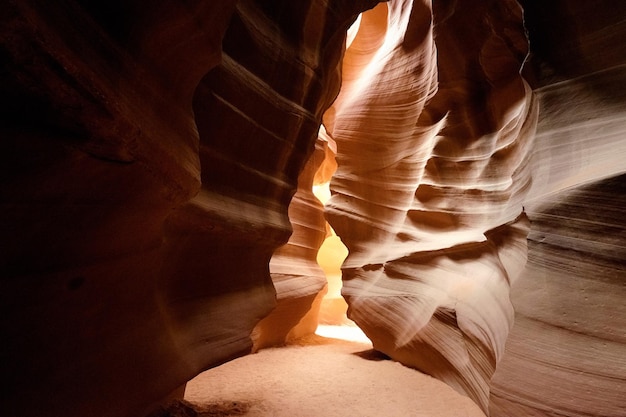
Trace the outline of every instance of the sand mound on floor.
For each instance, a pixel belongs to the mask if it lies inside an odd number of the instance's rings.
[[[262,350],[257,353],[237,359],[203,373],[189,382],[184,397],[196,411],[198,417],[218,416],[277,417],[422,417],[485,417],[484,413],[470,399],[459,394],[442,382],[390,360],[371,349],[371,344],[345,341],[314,336],[289,346]]]

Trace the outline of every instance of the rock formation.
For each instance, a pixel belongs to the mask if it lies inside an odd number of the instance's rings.
[[[198,140],[192,109],[192,96],[201,77],[221,60],[219,46],[234,6],[234,2],[196,3],[159,2],[148,10],[139,2],[50,2],[8,1],[0,5],[1,104],[1,133],[0,220],[0,296],[2,345],[0,352],[4,385],[0,405],[3,415],[36,416],[124,416],[139,415],[187,381],[201,367],[180,331],[169,324],[172,314],[160,301],[169,280],[164,276],[163,223],[171,213],[197,193],[200,183]],[[198,338],[196,347],[207,343]]]
[[[624,415],[623,293],[623,177],[605,179],[626,172],[624,131],[625,3],[581,0],[522,1],[526,15],[514,0],[449,1],[377,0],[230,0],[140,1],[7,0],[0,7],[0,359],[3,381],[0,415],[142,417],[181,392],[181,387],[199,372],[254,350],[312,331],[325,282],[314,258],[327,230],[310,185],[327,181],[333,168],[321,161],[336,147],[337,168],[326,216],[351,253],[343,266],[344,292],[353,318],[382,352],[447,382],[488,410],[490,379],[499,360],[505,355],[492,392],[492,415]],[[525,264],[529,226],[522,205],[536,224],[530,234],[530,266],[516,282]],[[519,319],[505,353],[504,344],[514,317],[509,288]],[[602,183],[577,191],[568,188],[603,179]],[[604,213],[582,212],[588,206],[604,207]],[[557,385],[559,398],[543,395]],[[530,33],[530,62],[524,20]]]
[[[276,301],[268,265],[274,250],[286,242],[292,229],[286,212],[300,173],[313,150],[322,114],[335,98],[340,84],[339,67],[346,31],[360,12],[374,5],[375,1],[335,2],[190,1],[176,2],[165,0],[147,6],[137,1],[95,1],[4,1],[0,15],[2,145],[0,286],[3,390],[0,405],[3,414],[26,416],[141,416],[200,371],[250,351],[252,328],[273,309]]]
[[[363,14],[358,34],[345,54],[343,69],[344,84],[340,96],[324,117],[325,128],[337,143],[338,170],[330,186],[334,194],[327,206],[329,221],[350,251],[343,267],[344,293],[349,305],[349,315],[373,341],[374,347],[395,359],[433,375],[474,399],[485,411],[488,407],[490,378],[501,355],[514,314],[509,299],[509,287],[524,265],[528,224],[522,212],[522,199],[530,183],[528,164],[537,111],[531,91],[519,73],[528,51],[520,7],[514,2],[489,1],[466,3],[391,1]]]
[[[289,218],[293,228],[293,232],[288,242],[273,253],[269,266],[273,284],[277,295],[277,307],[257,325],[254,334],[255,350],[268,346],[280,345],[308,334],[313,334],[317,328],[319,308],[327,286],[326,276],[317,261],[317,255],[327,233],[322,204],[313,193],[314,180],[318,171],[325,168],[327,142],[317,139],[315,150],[298,179],[298,189],[289,206]]]
[[[625,414],[626,369],[626,288],[624,284],[626,251],[626,223],[623,213],[626,202],[626,176],[622,175],[592,184],[564,191],[542,198],[542,209],[528,211],[533,226],[529,238],[528,265],[512,290],[512,300],[516,311],[515,324],[508,340],[504,358],[494,376],[491,403],[491,417],[520,416],[619,416]]]
[[[624,309],[626,270],[626,238],[624,221],[626,156],[626,105],[626,3],[573,0],[549,2],[524,1],[532,52],[525,74],[535,89],[541,108],[533,154],[533,185],[527,197],[526,206],[532,224],[529,240],[528,265],[510,294],[517,314],[504,356],[493,379],[491,417],[516,415],[549,416],[626,416],[626,405],[623,394],[626,390],[626,313]]]

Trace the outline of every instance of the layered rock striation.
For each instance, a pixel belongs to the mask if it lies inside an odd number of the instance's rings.
[[[0,258],[1,359],[4,387],[0,400],[2,414],[26,416],[142,416],[202,370],[251,351],[253,328],[277,303],[268,265],[275,249],[286,243],[292,230],[287,211],[300,174],[313,151],[321,116],[338,93],[345,32],[361,11],[377,3],[373,1],[348,2],[160,1],[147,6],[137,1],[90,2],[84,1],[8,1],[0,6],[1,99]]]
[[[234,2],[194,3],[159,2],[147,12],[139,2],[50,2],[8,1],[0,5],[1,109],[0,249],[0,331],[3,341],[0,353],[4,388],[0,398],[2,414],[26,416],[140,415],[154,403],[174,391],[199,369],[178,346],[179,335],[173,331],[168,318],[173,312],[164,309],[160,299],[163,291],[163,223],[172,211],[190,199],[200,188],[200,167],[197,150],[198,140],[192,109],[192,97],[198,81],[221,60],[219,46],[234,7]]]
[[[344,58],[342,92],[323,118],[327,131],[337,143],[338,170],[330,186],[334,195],[327,205],[327,218],[350,252],[343,266],[343,294],[349,305],[349,315],[371,339],[375,348],[398,360],[441,379],[472,398],[486,411],[488,407],[489,381],[501,356],[514,317],[508,290],[525,264],[528,222],[522,211],[522,200],[530,185],[529,157],[538,110],[530,88],[519,73],[528,51],[520,6],[515,2],[443,3],[391,1],[363,14],[359,29]]]
[[[494,376],[491,403],[491,417],[518,415],[546,416],[621,416],[626,412],[626,404],[623,397],[626,387],[626,308],[623,302],[626,296],[626,243],[626,223],[622,212],[626,202],[626,175],[622,175],[560,192],[542,199],[542,209],[528,211],[533,229],[529,235],[528,264],[511,293],[516,312],[515,325],[508,340],[504,358]]]
[[[306,164],[298,179],[298,189],[289,206],[289,218],[293,228],[293,232],[288,242],[273,253],[269,265],[272,281],[276,290],[277,304],[276,308],[256,326],[253,337],[255,351],[263,347],[281,345],[309,334],[313,334],[317,328],[320,305],[327,288],[327,281],[325,273],[317,262],[317,254],[327,234],[322,202],[313,194],[314,180],[318,171],[325,169],[327,142],[317,139],[313,154]]]
[[[393,0],[376,5],[378,1],[160,0],[156,2],[61,0],[46,2],[8,0],[0,6],[0,363],[4,383],[0,401],[1,414],[25,416],[142,416],[181,392],[181,386],[201,371],[264,346],[279,344],[312,330],[325,281],[316,260],[318,248],[329,232],[310,186],[327,181],[334,166],[324,164],[335,150],[338,164],[326,216],[350,253],[343,266],[344,291],[350,314],[382,353],[443,380],[488,410],[490,376],[503,356],[492,397],[492,415],[623,415],[623,237],[624,130],[624,5],[607,1],[557,0],[550,2],[522,1],[526,15],[514,0],[464,2]],[[529,225],[522,204],[535,224],[530,236],[530,262],[523,281],[517,279],[525,263]],[[518,321],[504,356],[504,344],[513,322],[510,287]],[[524,65],[529,51],[523,20],[530,32],[532,65]],[[600,183],[572,190],[576,186],[602,179]]]
[[[533,156],[533,174],[535,180],[527,198],[526,206],[532,225],[529,241],[528,267],[510,293],[516,312],[515,325],[508,340],[504,358],[493,378],[491,416],[525,415],[542,416],[618,416],[626,413],[623,393],[626,389],[624,285],[626,281],[626,238],[624,221],[626,156],[626,105],[626,4],[607,1],[590,2],[574,0],[545,3],[523,1],[531,45],[531,57],[525,73],[535,89],[541,108]]]

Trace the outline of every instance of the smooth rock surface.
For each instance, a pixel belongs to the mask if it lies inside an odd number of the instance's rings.
[[[543,200],[544,210],[528,212],[532,225],[529,241],[528,264],[520,279],[512,288],[512,300],[516,310],[515,324],[508,340],[504,358],[494,376],[492,393],[491,416],[621,416],[626,414],[626,303],[626,222],[623,211],[626,206],[626,176],[622,175],[582,187],[564,191]]]
[[[342,91],[323,119],[326,129],[337,144],[338,170],[331,183],[333,195],[326,208],[329,221],[350,252],[343,266],[343,294],[349,305],[348,316],[363,329],[376,348],[399,361],[441,379],[488,410],[489,381],[504,350],[504,344],[513,319],[513,310],[509,300],[509,286],[525,265],[527,222],[522,212],[522,200],[530,184],[529,157],[538,112],[531,90],[519,74],[528,49],[519,5],[514,2],[433,3],[427,2],[391,1],[363,14],[357,33],[344,58]]]
[[[515,324],[506,346],[504,358],[494,376],[491,406],[491,416],[626,416],[625,386],[626,376],[626,312],[624,308],[626,277],[626,236],[624,228],[626,153],[626,66],[626,4],[621,2],[572,0],[551,2],[523,1],[532,54],[524,72],[537,93],[540,110],[536,141],[533,151],[533,184],[524,204],[531,222],[528,265],[510,293],[516,312]]]
[[[313,193],[314,180],[318,171],[324,167],[327,143],[318,139],[314,153],[308,161],[299,177],[298,189],[289,206],[289,218],[293,228],[293,232],[288,242],[274,252],[269,264],[271,277],[277,296],[277,306],[270,314],[259,322],[253,333],[254,350],[265,347],[282,345],[290,340],[314,333],[318,323],[319,308],[327,287],[327,280],[323,270],[317,262],[317,255],[327,233],[322,204]]]
[[[282,343],[313,330],[324,283],[314,255],[323,237],[330,235],[309,185],[327,182],[339,162],[327,216],[351,252],[344,266],[345,292],[351,315],[385,354],[443,380],[487,410],[491,374],[503,358],[494,380],[491,409],[495,416],[624,416],[624,277],[623,174],[626,170],[626,2],[603,0],[521,0],[525,15],[515,1],[444,2],[393,0],[374,7],[378,1],[159,0],[155,2],[62,0],[44,2],[8,0],[0,5],[0,365],[3,379],[0,415],[142,417],[173,397],[181,397],[184,384],[198,373],[263,346]],[[521,280],[516,279],[525,263],[529,227],[531,261]],[[505,341],[513,320],[513,305],[518,309],[517,322],[505,351]],[[322,151],[327,164],[318,169]]]
[[[140,2],[53,2],[7,1],[0,6],[0,55],[3,61],[0,76],[0,166],[0,333],[2,337],[0,356],[3,384],[0,405],[2,415],[29,416],[142,416],[154,403],[169,395],[201,369],[178,344],[184,337],[170,326],[171,313],[162,304],[163,223],[172,211],[196,194],[200,186],[200,166],[197,151],[198,138],[191,105],[194,90],[203,75],[219,62],[221,40],[233,10],[234,2],[188,3],[161,1],[147,12]]]
[[[268,265],[275,249],[286,243],[292,230],[287,211],[300,174],[313,151],[321,117],[338,92],[346,30],[361,11],[373,6],[376,1],[336,2],[191,1],[177,2],[165,0],[147,5],[137,1],[7,1],[0,6],[0,99],[2,175],[0,179],[0,333],[3,341],[0,354],[4,386],[0,399],[1,414],[27,416],[143,416],[201,371],[251,351],[251,331],[274,307],[277,300]]]

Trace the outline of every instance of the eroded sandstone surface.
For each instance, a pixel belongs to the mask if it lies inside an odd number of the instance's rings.
[[[273,284],[276,290],[277,300],[277,307],[256,326],[253,337],[255,351],[263,347],[280,345],[308,334],[313,334],[317,328],[319,308],[327,286],[327,280],[323,270],[317,262],[317,254],[327,234],[322,202],[313,194],[314,180],[318,171],[325,168],[327,142],[317,139],[314,153],[308,161],[299,177],[297,191],[289,205],[289,218],[293,228],[293,232],[288,242],[273,253],[269,265]]]
[[[493,379],[491,415],[495,417],[515,415],[550,416],[617,416],[626,414],[624,396],[626,380],[626,313],[624,309],[626,274],[626,236],[624,228],[626,153],[626,24],[626,4],[600,1],[590,2],[576,0],[545,3],[524,1],[532,55],[525,73],[535,89],[541,108],[533,156],[533,184],[525,203],[532,226],[529,236],[528,265],[510,293],[516,313],[515,323],[506,346],[505,355]]]
[[[322,114],[335,98],[340,85],[339,65],[347,29],[360,13],[376,1],[335,2],[191,1],[179,2],[163,0],[149,5],[136,1],[100,1],[3,2],[0,15],[2,177],[0,181],[1,350],[3,385],[0,407],[2,415],[39,416],[141,416],[200,371],[251,351],[253,327],[275,307],[277,297],[268,266],[274,250],[286,243],[292,230],[287,211],[300,174],[313,151]]]
[[[343,294],[349,305],[349,315],[373,341],[374,347],[403,363],[433,375],[471,397],[486,411],[488,404],[490,379],[501,356],[513,316],[508,290],[525,264],[528,223],[522,211],[522,199],[530,184],[529,158],[538,111],[530,88],[519,74],[528,51],[520,6],[514,2],[454,3],[391,1],[363,14],[357,35],[345,53],[341,94],[323,119],[327,130],[337,143],[338,170],[330,186],[334,194],[327,206],[328,219],[350,252],[343,266]]]
[[[433,375],[474,400],[485,412],[489,407],[491,378],[498,363],[490,399],[492,415],[624,415],[623,260],[622,198],[626,156],[624,135],[626,2],[572,0],[538,1],[506,1],[363,1],[161,0],[156,2],[63,0],[44,2],[8,0],[0,6],[0,363],[3,380],[0,415],[141,417],[181,392],[181,387],[201,371],[262,347],[279,344],[313,330],[325,282],[315,254],[329,231],[310,186],[328,181],[338,162],[325,215],[350,252],[343,266],[344,292],[352,317],[382,352],[403,363]],[[517,323],[505,348],[516,307]],[[597,180],[604,182],[576,190],[570,189]],[[524,271],[529,235],[529,267]]]
[[[516,311],[515,323],[506,346],[505,356],[494,376],[491,405],[491,417],[516,415],[549,416],[555,415],[576,416],[618,416],[626,413],[626,405],[623,394],[626,390],[626,304],[625,268],[626,252],[626,222],[623,211],[626,203],[626,176],[622,175],[563,191],[542,199],[542,209],[527,212],[532,224],[529,240],[528,264],[519,280],[512,288],[512,301]]]

